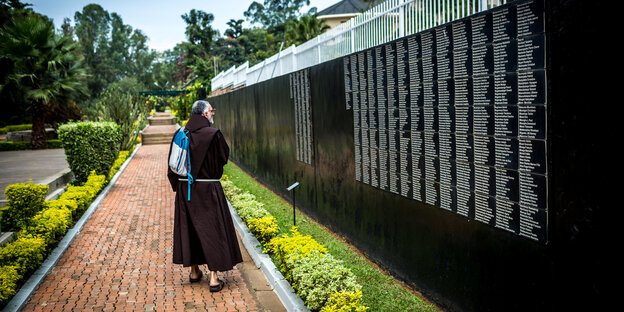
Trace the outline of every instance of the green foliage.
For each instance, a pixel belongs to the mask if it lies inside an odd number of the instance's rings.
[[[31,218],[45,207],[45,197],[49,190],[49,185],[40,185],[29,183],[19,183],[7,186],[5,193],[8,203],[6,210],[2,213],[2,229],[7,230],[13,230],[20,229],[26,226],[29,219]]]
[[[70,169],[74,172],[77,181],[82,182],[86,181],[90,171],[95,170],[97,174],[102,175],[108,174],[110,169],[118,155],[121,139],[121,129],[117,124],[110,122],[70,122],[59,127],[58,131],[59,139],[63,142],[63,146]]]
[[[0,128],[0,134],[5,134],[9,132],[18,131],[29,130],[32,128],[32,124],[22,124],[20,125],[8,125],[4,127]]]
[[[268,215],[260,218],[251,218],[247,220],[247,223],[251,232],[256,236],[261,244],[265,245],[273,238],[277,235],[278,231],[277,220],[272,216]]]
[[[362,291],[352,292],[339,292],[337,291],[331,295],[325,306],[319,312],[363,312],[369,308],[364,306],[361,303],[362,295]]]
[[[143,129],[147,122],[147,105],[142,97],[132,93],[132,90],[124,90],[117,84],[113,84],[99,97],[98,108],[101,119],[105,121],[111,121],[120,125],[121,135],[121,139],[120,150],[128,150],[134,143],[139,134],[139,131]]]
[[[17,284],[22,276],[18,272],[18,267],[13,265],[4,265],[0,267],[0,308],[6,305],[10,299],[14,296],[17,291]]]
[[[252,23],[259,23],[268,29],[275,28],[293,19],[299,18],[299,11],[303,6],[311,4],[309,0],[264,0],[263,5],[255,1],[249,6],[248,10],[244,12],[244,16]]]
[[[342,261],[336,259],[330,254],[324,254],[317,250],[311,250],[305,256],[297,255],[290,257],[288,266],[292,268],[292,281],[297,293],[311,310],[317,310],[323,307],[331,295],[337,291],[342,292],[356,292],[361,291],[361,288],[352,272],[344,266]]]
[[[8,243],[0,249],[0,266],[10,265],[11,266],[16,266],[17,272],[18,274],[23,275],[33,271],[43,262],[46,251],[46,246],[45,239],[37,236],[27,234],[19,236],[16,240]]]
[[[287,24],[285,35],[285,40],[288,45],[299,45],[308,41],[316,37],[326,31],[330,28],[324,21],[317,18],[317,15],[304,15],[298,19],[290,20]]]
[[[8,151],[23,150],[27,150],[32,148],[32,146],[31,142],[10,142],[0,141],[0,151]],[[47,148],[50,149],[62,148],[62,142],[59,140],[47,140]]]
[[[118,157],[115,161],[108,174],[107,179],[108,180],[110,181],[120,168],[129,156],[130,155],[130,151],[120,151]]]

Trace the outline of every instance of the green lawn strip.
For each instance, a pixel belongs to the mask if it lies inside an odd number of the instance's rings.
[[[297,223],[300,233],[310,235],[316,240],[327,247],[329,253],[336,258],[344,261],[344,265],[352,271],[357,277],[358,281],[362,286],[363,295],[362,304],[370,307],[370,311],[437,311],[435,307],[403,287],[400,283],[371,264],[362,256],[353,250],[346,244],[334,236],[315,221],[296,211]],[[224,172],[235,185],[243,190],[255,195],[258,201],[263,203],[265,209],[275,217],[279,226],[280,234],[287,233],[292,225],[292,205],[252,178],[231,162],[224,167]]]

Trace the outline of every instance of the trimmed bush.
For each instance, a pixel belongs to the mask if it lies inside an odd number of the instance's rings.
[[[270,240],[276,236],[278,232],[278,228],[277,221],[273,216],[268,215],[261,218],[252,218],[248,220],[248,226],[251,232],[258,238],[259,242],[263,245],[267,244]]]
[[[93,170],[87,179],[87,180],[83,186],[68,186],[67,191],[62,194],[58,199],[61,200],[72,201],[76,203],[76,208],[72,211],[76,217],[78,212],[79,213],[83,212],[88,206],[92,199],[104,188],[106,181],[106,177],[103,175],[97,175]]]
[[[20,229],[26,226],[29,219],[31,218],[45,207],[45,198],[50,187],[46,185],[40,185],[29,183],[19,183],[6,186],[5,194],[8,201],[8,205],[2,215],[1,226],[3,230],[15,230]]]
[[[121,131],[119,126],[112,122],[71,122],[60,126],[57,132],[62,143],[70,169],[74,172],[76,179],[79,183],[85,182],[91,171],[95,170],[98,175],[104,175],[108,174],[118,155],[121,141]]]
[[[16,266],[17,272],[18,274],[23,275],[35,270],[43,261],[46,255],[46,244],[44,238],[28,234],[26,234],[11,242],[0,248],[0,265],[9,265]]]
[[[17,283],[22,277],[17,271],[17,266],[0,266],[0,308],[6,305],[10,299],[14,296],[17,291]]]
[[[363,312],[369,309],[361,304],[362,294],[361,290],[354,293],[350,292],[336,292],[332,294],[324,307],[319,312]]]
[[[305,257],[314,250],[318,251],[322,254],[327,253],[327,248],[320,244],[309,235],[301,235],[296,226],[292,226],[291,229],[292,237],[286,234],[273,238],[266,246],[266,251],[277,256],[280,262],[280,270],[288,280],[292,280],[291,270],[292,272],[291,260],[301,257]]]
[[[78,206],[77,202],[72,200],[64,199],[60,198],[52,201],[47,201],[47,204],[48,208],[46,209],[66,209],[73,213],[73,212],[77,210]]]
[[[32,218],[28,227],[22,230],[19,234],[20,237],[31,234],[41,237],[45,240],[46,244],[51,244],[56,238],[65,234],[72,221],[72,212],[66,208],[49,208],[40,212]]]
[[[324,306],[332,294],[336,292],[356,292],[361,291],[361,285],[358,284],[356,278],[350,270],[343,266],[342,261],[334,258],[329,254],[323,254],[318,250],[312,250],[305,256],[294,256],[289,259],[289,265],[292,269],[292,281],[297,293],[311,310],[318,310]]]

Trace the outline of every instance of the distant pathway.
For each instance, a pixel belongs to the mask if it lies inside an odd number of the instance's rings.
[[[220,273],[226,280],[226,286],[221,292],[211,293],[206,277],[199,283],[189,283],[188,276],[189,269],[172,263],[173,211],[174,194],[171,190],[166,175],[168,144],[142,145],[117,182],[57,264],[35,292],[23,311],[114,311],[255,311],[278,310],[262,307],[257,299],[262,295],[255,294],[254,287],[249,287],[243,277],[250,274],[241,271],[250,266],[248,260],[227,273]],[[200,266],[206,274],[206,266]]]

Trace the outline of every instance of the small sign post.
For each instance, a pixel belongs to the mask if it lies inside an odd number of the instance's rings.
[[[293,194],[292,196],[293,200],[293,225],[296,226],[295,206],[295,189],[299,184],[299,182],[295,182],[295,183],[288,187],[287,190],[290,191],[292,190]]]

